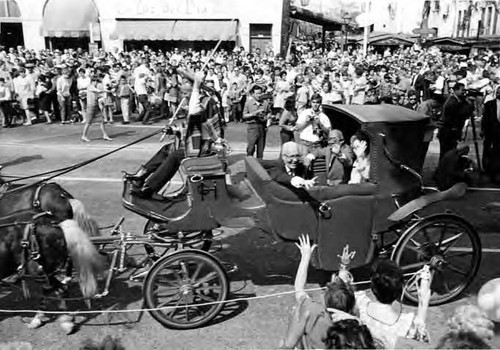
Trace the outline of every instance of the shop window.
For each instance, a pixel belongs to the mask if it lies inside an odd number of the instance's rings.
[[[492,33],[494,36],[497,32],[497,27],[498,15],[498,11],[495,11],[494,14],[494,18],[492,28]]]
[[[487,35],[491,34],[491,30],[493,15],[493,7],[489,6],[488,9],[487,17],[485,25],[485,34]]]
[[[5,18],[15,17],[13,18],[21,17],[21,13],[17,3],[13,0],[0,0],[0,17],[7,17]]]
[[[463,28],[462,15],[462,11],[458,11],[457,31],[457,37],[460,37]]]
[[[250,24],[250,48],[251,52],[255,52],[258,48],[261,52],[265,52],[268,50],[272,49],[272,24]]]
[[[15,0],[0,0],[0,45],[10,48],[11,47],[22,46],[24,45],[23,28],[21,21],[21,13],[18,5]]]

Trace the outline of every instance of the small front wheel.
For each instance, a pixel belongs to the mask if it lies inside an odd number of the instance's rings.
[[[157,309],[149,312],[154,318],[166,327],[178,329],[190,329],[200,327],[213,319],[222,309],[229,293],[229,284],[226,272],[220,262],[210,254],[199,250],[182,250],[163,257],[151,268],[144,283],[143,292],[145,303],[149,309]]]
[[[430,305],[440,305],[452,300],[468,287],[479,269],[481,258],[481,243],[478,234],[469,223],[456,215],[448,214],[438,214],[427,217],[410,227],[401,237],[395,247],[391,257],[403,270],[406,276],[412,276],[425,265],[430,265],[432,277]],[[414,303],[418,303],[418,297],[416,284],[410,284],[404,291],[405,297]]]

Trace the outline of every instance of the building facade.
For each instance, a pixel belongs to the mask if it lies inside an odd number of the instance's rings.
[[[133,47],[144,44],[166,47],[179,44],[189,45],[199,48],[212,48],[221,38],[225,47],[243,46],[247,49],[252,48],[271,49],[276,52],[280,51],[286,38],[287,2],[280,0],[92,0],[0,0],[0,6],[5,9],[0,11],[0,23],[9,23],[3,32],[7,33],[8,26],[17,28],[14,34],[11,29],[11,37],[18,37],[17,44],[36,49],[77,46],[84,47],[92,40],[106,49]],[[3,46],[13,46],[13,40],[5,35],[1,37]]]
[[[423,28],[435,29],[437,37],[476,38],[500,35],[500,22],[498,18],[500,14],[500,0],[370,0],[370,6],[375,30],[396,33],[412,33],[415,28]]]

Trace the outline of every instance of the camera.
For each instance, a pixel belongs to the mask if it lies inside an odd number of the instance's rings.
[[[483,93],[477,89],[466,89],[465,92],[465,96],[470,97],[478,97],[483,96]]]

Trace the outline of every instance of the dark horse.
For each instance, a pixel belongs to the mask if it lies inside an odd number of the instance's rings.
[[[60,279],[56,278],[58,272],[68,261],[68,256],[79,274],[79,283],[84,297],[93,297],[97,291],[97,283],[96,276],[102,269],[101,258],[88,236],[96,236],[99,231],[96,223],[85,211],[81,202],[75,199],[58,184],[41,182],[25,186],[12,186],[0,192],[0,279],[13,275],[18,271],[30,273],[29,266],[32,261],[38,266],[38,270],[45,274],[50,285],[55,289],[59,288]],[[0,186],[2,181],[0,177]]]

